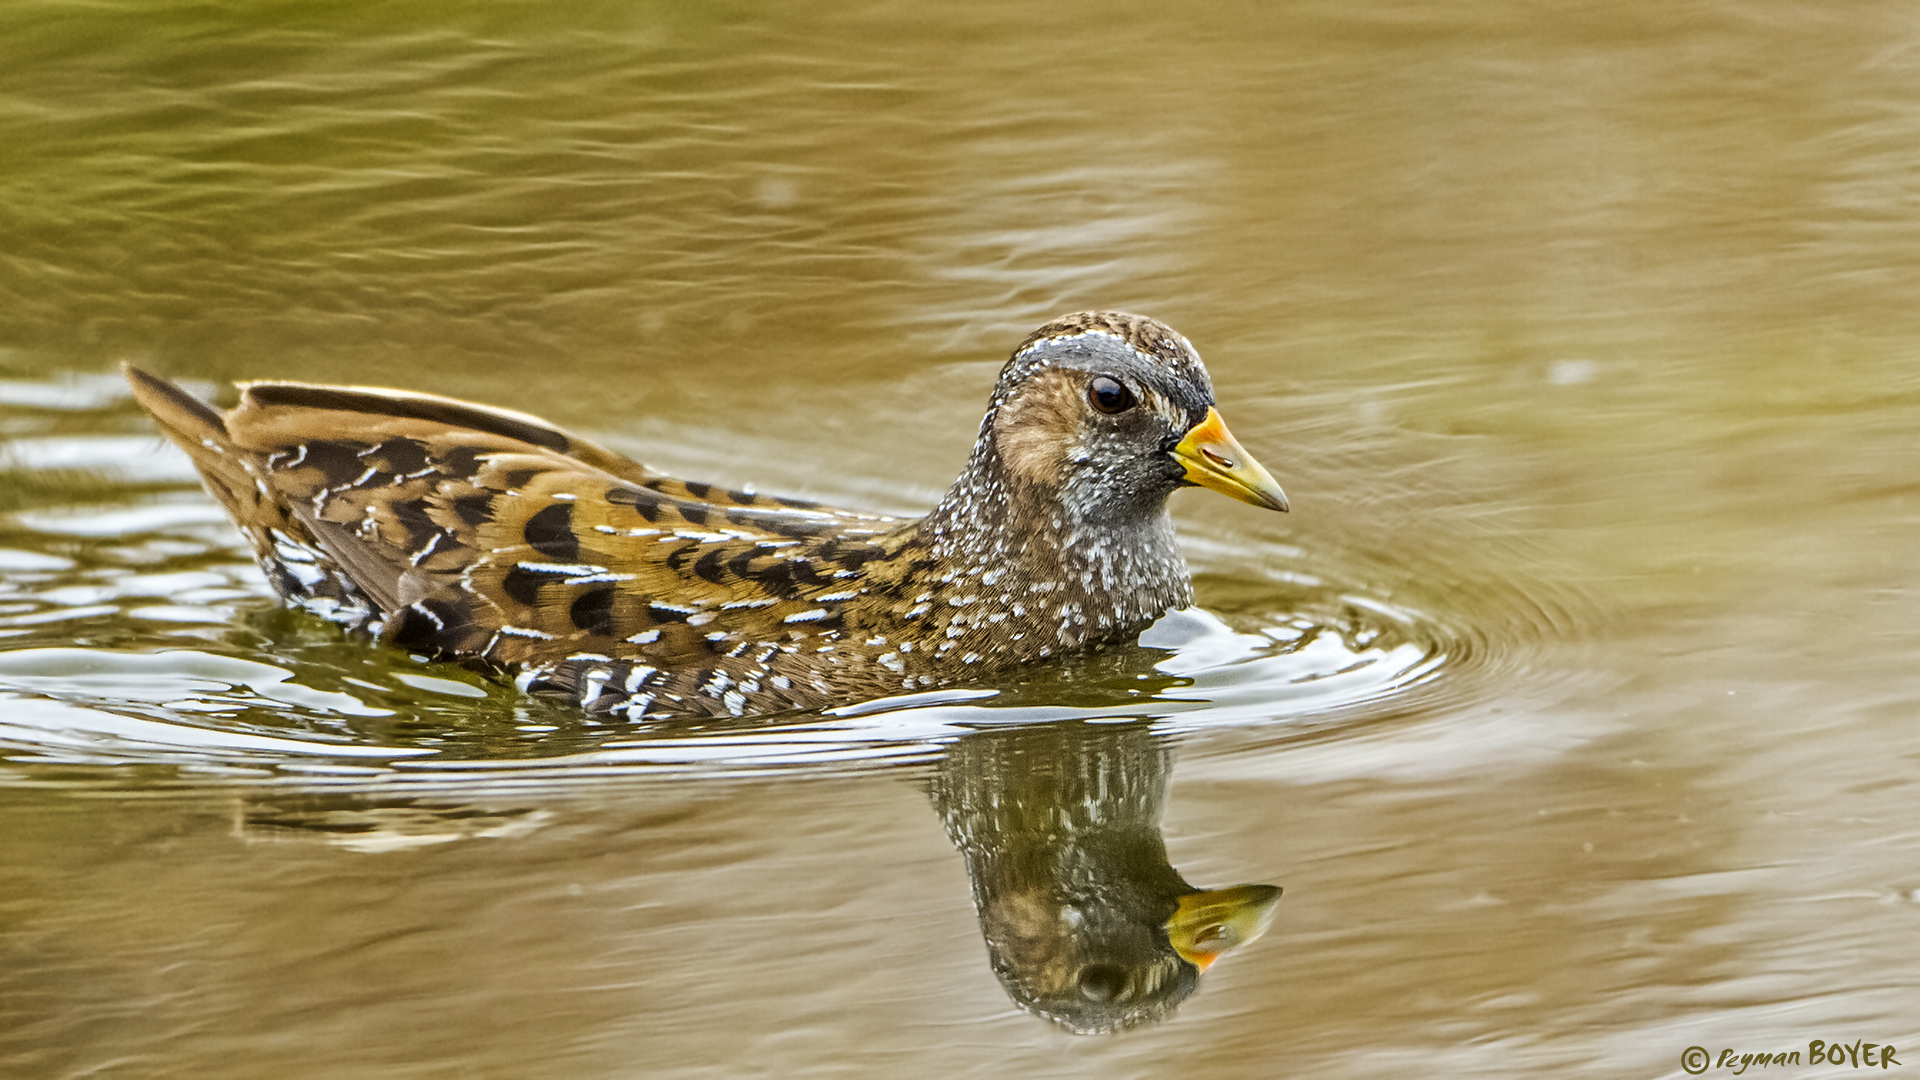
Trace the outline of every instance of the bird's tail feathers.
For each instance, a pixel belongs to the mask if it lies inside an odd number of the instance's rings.
[[[194,462],[207,488],[238,522],[244,523],[252,519],[264,494],[247,465],[248,456],[235,445],[220,413],[182,388],[130,363],[121,365],[137,402],[150,414],[163,434],[183,449]]]

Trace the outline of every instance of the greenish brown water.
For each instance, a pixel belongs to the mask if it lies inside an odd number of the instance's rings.
[[[1149,6],[663,5],[211,5],[19,0],[0,9],[0,1074],[39,1077],[1159,1076],[1677,1076],[1687,1046],[1762,1052],[1857,1040],[1920,1047],[1920,281],[1920,13],[1901,4],[1215,5],[1177,16]],[[449,393],[537,412],[685,476],[893,513],[924,510],[960,467],[997,365],[1032,326],[1088,306],[1151,312],[1183,331],[1209,361],[1225,418],[1293,498],[1287,518],[1195,492],[1174,500],[1204,609],[1162,648],[963,700],[854,709],[773,726],[604,730],[461,671],[421,665],[280,612],[183,457],[162,446],[113,373],[130,358],[202,388],[248,376],[365,382]],[[1075,1036],[1019,1010],[996,978],[942,800],[1041,774],[972,766],[989,740],[1042,724],[1071,761],[1115,762],[1102,728],[1124,728],[1136,781],[1164,794],[1167,859],[1194,885],[1283,884],[1274,927],[1210,972],[1172,1018],[1115,1036]]]

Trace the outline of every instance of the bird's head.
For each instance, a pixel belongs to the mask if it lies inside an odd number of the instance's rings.
[[[1156,319],[1114,312],[1090,312],[1065,316],[1039,328],[1017,349],[1001,373],[981,435],[1011,482],[1055,493],[1074,519],[1091,523],[1157,513],[1172,490],[1193,485],[1207,487],[1251,504],[1284,511],[1288,503],[1278,484],[1234,439],[1215,409],[1212,384],[1198,355],[1183,337]]]

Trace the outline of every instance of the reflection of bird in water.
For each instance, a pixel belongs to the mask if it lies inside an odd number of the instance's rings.
[[[933,779],[932,794],[949,835],[966,860],[993,969],[1017,1004],[1081,1033],[1112,1031],[1163,1018],[1195,989],[1199,974],[1218,957],[1263,933],[1272,918],[1281,890],[1265,884],[1210,891],[1195,890],[1169,865],[1159,829],[1169,768],[1169,753],[1143,724],[1058,724],[971,733],[950,746]]]
[[[491,807],[459,801],[352,792],[266,792],[245,795],[236,802],[235,835],[250,842],[320,840],[351,850],[372,853],[395,851],[481,838],[519,837],[539,830],[556,816],[548,810],[525,807]]]
[[[1130,640],[1167,610],[1191,603],[1191,586],[1164,504],[1176,488],[1201,484],[1256,505],[1285,510],[1281,490],[1223,427],[1204,366],[1184,338],[1151,318],[1086,312],[1057,320],[1029,335],[1003,369],[967,468],[928,517],[907,522],[674,479],[524,414],[424,394],[291,383],[247,383],[237,408],[222,415],[168,382],[129,368],[136,398],[188,454],[249,539],[269,579],[290,603],[409,649],[519,671],[522,686],[625,719],[762,714],[975,679],[988,670]]]

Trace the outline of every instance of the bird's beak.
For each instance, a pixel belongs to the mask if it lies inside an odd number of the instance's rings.
[[[1289,509],[1287,499],[1276,481],[1235,440],[1214,408],[1210,407],[1204,420],[1192,428],[1172,450],[1172,455],[1184,467],[1184,479],[1193,484],[1212,489],[1244,502],[1285,512]]]
[[[1259,937],[1271,924],[1282,890],[1272,885],[1243,885],[1225,889],[1190,893],[1179,898],[1176,912],[1165,925],[1171,945],[1182,958],[1204,971],[1216,960],[1235,948]]]

